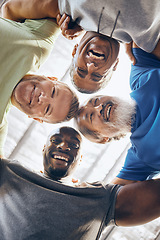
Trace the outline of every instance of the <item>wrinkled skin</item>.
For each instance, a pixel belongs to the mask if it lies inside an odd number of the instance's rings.
[[[118,63],[119,43],[115,40],[104,35],[94,32],[87,32],[83,37],[80,42],[78,48],[76,44],[72,54],[74,57],[74,71],[73,76],[75,85],[79,88],[85,89],[85,90],[93,92],[98,90],[100,89],[102,84],[105,80],[104,79],[109,72],[115,70]]]
[[[78,126],[81,132],[90,140],[98,143],[105,143],[109,138],[116,137],[120,134],[125,134],[130,131],[131,127],[131,118],[133,110],[134,110],[132,106],[127,102],[123,101],[123,100],[116,97],[106,96],[96,96],[92,98],[85,104],[80,108],[78,114],[76,118]]]
[[[58,81],[51,81],[51,78],[43,76],[38,76],[38,78],[36,74],[34,79],[33,77],[35,75],[27,75],[18,83],[13,91],[11,98],[12,104],[30,117],[40,121],[44,121],[50,123],[62,122],[66,118],[69,111],[72,99],[72,93],[66,84],[62,83]]]

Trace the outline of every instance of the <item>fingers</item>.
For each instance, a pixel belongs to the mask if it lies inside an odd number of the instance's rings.
[[[59,14],[58,13],[56,20],[57,18],[57,23],[59,26],[62,32],[62,35],[68,39],[71,40],[75,38],[81,34],[82,32],[82,30],[80,26],[71,20],[70,16],[68,16],[68,15],[64,13],[62,16]]]
[[[126,43],[124,44],[126,53],[131,61],[134,66],[136,64],[136,60],[133,54],[132,49],[132,44],[133,42],[129,43]]]
[[[72,39],[76,36],[73,36],[74,32],[74,30],[70,29],[69,28],[69,23],[71,22],[71,18],[66,14],[65,13],[61,16],[62,15],[58,14],[56,20],[57,18],[57,23],[59,26],[61,30],[62,35],[68,39]]]
[[[56,20],[57,18],[57,24],[61,27],[63,28],[65,25],[67,30],[68,26],[68,25],[71,20],[69,16],[68,15],[64,13],[62,16],[59,14],[58,13]]]
[[[71,20],[70,17],[65,14],[62,15],[62,18],[60,14],[58,14],[56,20],[57,18],[57,23],[59,26],[61,30],[63,35],[65,34],[65,32],[68,28],[69,24]]]

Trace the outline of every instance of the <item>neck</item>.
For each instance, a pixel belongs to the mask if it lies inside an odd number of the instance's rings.
[[[73,181],[72,182],[73,176],[71,175],[65,177],[59,178],[51,176],[53,177],[51,177],[46,171],[42,172],[44,171],[40,171],[44,176],[55,181],[57,181],[69,186],[74,186],[74,183],[78,183]]]

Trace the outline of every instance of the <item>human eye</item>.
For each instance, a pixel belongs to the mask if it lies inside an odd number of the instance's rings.
[[[50,140],[50,142],[55,144],[56,145],[60,144],[61,143],[61,139],[60,138],[56,138],[52,137]]]
[[[93,116],[93,111],[90,115],[90,121],[92,124]]]
[[[95,107],[98,103],[98,100],[100,99],[96,98],[94,100],[94,105]]]
[[[97,73],[92,73],[92,80],[96,82],[99,82],[103,77],[103,76]]]
[[[94,105],[94,107],[98,105],[99,101],[99,98],[98,97],[94,98],[93,98],[88,102],[92,104],[93,107]]]
[[[50,104],[46,107],[45,111],[45,115],[49,112],[50,108]]]
[[[86,76],[87,72],[85,69],[78,67],[77,70],[78,75],[83,78]]]
[[[97,98],[92,98],[87,102],[90,104],[92,104],[92,106],[96,106],[98,102],[99,99]]]
[[[52,88],[51,94],[51,98],[53,98],[55,92],[55,88],[56,87]]]
[[[82,72],[82,73],[86,72],[86,70],[82,68],[78,67],[78,71]]]
[[[71,142],[70,144],[69,142],[69,147],[76,149],[80,148],[79,147],[79,143],[77,143]]]

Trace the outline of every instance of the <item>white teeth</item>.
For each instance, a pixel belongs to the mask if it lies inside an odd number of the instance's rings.
[[[61,159],[67,161],[68,161],[68,158],[64,157],[65,156],[54,155],[54,158],[57,159]]]
[[[97,55],[93,54],[91,51],[88,53],[89,57],[91,57],[95,59],[103,60],[104,58],[104,56],[100,56],[99,52]],[[99,53],[99,57],[98,55]]]
[[[107,119],[109,119],[110,115],[110,111],[112,106],[110,104],[107,110]]]

